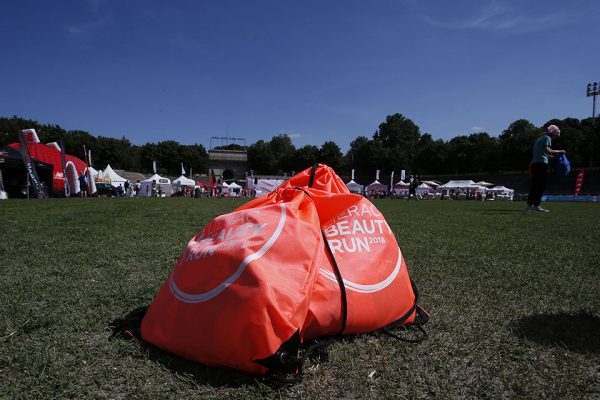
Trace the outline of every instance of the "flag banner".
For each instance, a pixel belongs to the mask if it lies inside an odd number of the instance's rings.
[[[379,180],[380,170],[376,170],[376,178],[374,179]]]
[[[351,180],[354,180],[355,175],[355,171],[356,170],[352,169],[351,178]]]
[[[401,170],[401,173],[400,178],[403,182],[404,181],[406,176],[405,175],[405,170]]]
[[[20,149],[24,164],[28,174],[30,181],[33,185],[34,191],[37,198],[46,198],[47,194],[43,184],[39,179],[38,175],[28,148],[25,134],[22,130],[19,135],[20,143]]]
[[[584,169],[581,169],[578,174],[577,176],[575,188],[575,196],[577,196],[579,195],[583,184],[584,178]]]
[[[392,171],[390,181],[390,190],[393,190],[394,182],[393,183],[394,177],[394,171]]]
[[[92,163],[91,150],[92,149],[88,150],[88,159],[89,165],[87,165],[91,167],[92,165]]]
[[[66,152],[64,142],[62,138],[61,138],[60,142],[61,152],[61,160],[62,168],[64,183],[64,189],[65,197],[69,198],[71,193],[70,189],[70,185],[67,177],[66,168],[66,158],[65,156]]]
[[[184,175],[186,174],[186,172],[184,168],[182,161],[181,164],[181,174]]]
[[[153,161],[153,173],[156,174],[157,172],[156,161]]]

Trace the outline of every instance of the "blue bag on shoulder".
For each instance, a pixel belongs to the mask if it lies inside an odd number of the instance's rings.
[[[555,165],[555,171],[557,175],[562,176],[567,176],[569,173],[571,169],[569,160],[567,159],[566,154],[562,154],[556,158]]]

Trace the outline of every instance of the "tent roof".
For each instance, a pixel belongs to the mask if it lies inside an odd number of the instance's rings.
[[[495,186],[488,190],[493,191],[501,191],[510,192],[514,192],[514,190],[506,187],[504,186]]]
[[[478,181],[480,182],[476,182],[475,185],[484,186],[490,186],[490,187],[495,185],[492,183],[491,183],[484,181]]]
[[[394,187],[408,187],[411,185],[408,183],[404,182],[402,180],[398,181],[395,185],[394,183]]]
[[[369,189],[378,188],[387,190],[387,185],[381,183],[377,180],[375,180],[375,181],[368,185],[367,187],[368,191]]]
[[[474,181],[470,180],[451,180],[445,184],[438,187],[439,188],[468,188],[473,186],[474,185]]]
[[[440,185],[440,183],[436,181],[430,180],[428,181],[422,181],[422,183],[424,183],[431,187],[436,187]]]
[[[426,189],[425,188],[429,189],[431,187],[427,185],[428,184],[423,183],[421,184],[416,188]]]
[[[188,178],[183,175],[181,175],[181,176],[172,181],[172,183],[176,184],[178,183],[182,185],[189,186],[195,186],[196,184],[197,183],[193,180]]]
[[[351,180],[345,184],[347,185],[345,186],[358,186],[362,187],[364,186],[360,184],[354,181],[355,180]]]
[[[119,181],[124,182],[127,180],[116,173],[114,171],[110,166],[108,163],[107,166],[103,171],[102,173],[103,179],[109,178],[112,181]]]
[[[233,182],[228,185],[228,187],[231,189],[238,189],[243,187],[241,186],[235,182]]]
[[[151,182],[155,181],[158,183],[171,183],[171,181],[167,178],[166,178],[159,176],[161,175],[155,174],[149,178],[142,181],[143,182]],[[165,180],[168,182],[160,182],[160,180]]]

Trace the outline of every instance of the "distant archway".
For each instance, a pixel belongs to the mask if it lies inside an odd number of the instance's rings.
[[[222,175],[221,177],[223,181],[229,180],[233,179],[235,175],[233,170],[229,169],[225,169],[224,171],[223,169]]]

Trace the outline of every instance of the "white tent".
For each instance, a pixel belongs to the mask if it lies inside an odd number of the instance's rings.
[[[402,181],[403,180],[401,180],[394,184],[393,189],[397,196],[403,195],[407,195],[409,191],[410,184]]]
[[[443,185],[438,186],[437,189],[440,190],[444,189],[449,190],[467,189],[471,189],[474,185],[474,181],[470,180],[450,180],[450,181]]]
[[[440,186],[440,183],[436,181],[431,180],[429,181],[422,181],[422,183],[424,183],[431,187],[437,188],[436,187]]]
[[[270,179],[256,178],[256,184],[254,179],[248,179],[248,190],[255,190],[255,196],[257,197],[268,194],[284,182],[284,179]]]
[[[346,185],[348,189],[351,193],[362,194],[364,187],[364,185],[361,185],[356,182],[353,180],[352,180],[348,182],[347,181]]]
[[[368,192],[373,191],[383,191],[387,193],[388,188],[387,185],[381,183],[377,180],[376,180],[370,184],[366,187],[366,191]]]
[[[141,188],[140,186],[139,197],[150,197],[158,194],[159,188],[166,198],[172,196],[172,187],[170,179],[164,178],[157,174],[152,175],[154,176],[140,182]],[[155,190],[153,194],[153,186]]]
[[[188,178],[183,175],[182,175],[171,182],[175,185],[188,186],[195,186],[196,184],[197,183],[193,180]]]
[[[501,193],[514,193],[514,190],[509,188],[507,188],[504,186],[496,186],[489,189],[488,190],[492,192]]]
[[[124,178],[115,173],[108,163],[107,166],[104,170],[99,172],[99,179],[110,184],[115,187],[122,186],[128,180]]]
[[[488,191],[493,193],[497,196],[496,199],[512,200],[514,195],[514,190],[509,188],[507,188],[504,186],[495,186],[495,187],[488,189]]]
[[[238,184],[234,182],[231,183],[227,185],[227,189],[229,196],[235,197],[239,196],[240,192],[240,189],[243,187]]]
[[[430,192],[431,188],[427,184],[423,183],[416,188],[417,194],[424,196],[428,194]]]
[[[495,185],[492,183],[491,183],[484,181],[478,181],[480,182],[476,182],[475,185],[487,187],[491,187]]]

